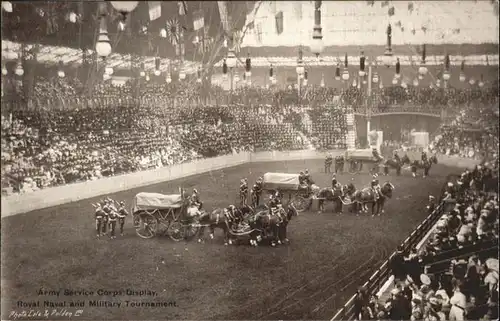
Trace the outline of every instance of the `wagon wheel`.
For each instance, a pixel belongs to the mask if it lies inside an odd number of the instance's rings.
[[[302,212],[306,211],[310,207],[311,203],[311,199],[309,198],[304,198],[306,197],[296,195],[292,200],[292,203],[295,207],[299,213]]]
[[[186,240],[190,240],[195,237],[198,233],[200,229],[200,225],[188,224],[187,225],[183,225],[184,233],[184,237]]]
[[[136,228],[140,227],[141,220],[140,219],[140,215],[138,214],[134,214],[133,217],[133,227]]]
[[[144,213],[140,215],[139,216],[139,223],[137,227],[136,228],[136,234],[142,238],[148,239],[154,237],[156,234],[158,223],[157,218],[150,214]]]
[[[167,232],[169,236],[173,241],[178,242],[184,239],[184,228],[181,222],[179,221],[171,221],[171,222],[168,228]]]

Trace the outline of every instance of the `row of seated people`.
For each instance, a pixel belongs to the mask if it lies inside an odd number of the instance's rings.
[[[406,253],[401,245],[389,264],[394,280],[394,285],[388,298],[382,301],[362,288],[358,291],[355,307],[356,319],[390,320],[498,320],[498,225],[499,221],[498,210],[498,194],[496,181],[498,180],[498,164],[485,163],[471,170],[466,170],[457,180],[448,182],[443,197],[443,204],[450,202],[451,210],[444,213],[436,225],[435,229],[426,245],[420,251],[414,248]],[[427,211],[432,212],[436,206],[432,197]]]
[[[41,77],[37,77],[34,88],[33,100],[42,106],[49,104],[67,106],[66,97],[73,97],[72,106],[84,107],[89,104],[95,105],[94,100],[100,98],[99,106],[103,108],[103,104],[109,97],[113,103],[118,96],[124,101],[136,96],[143,104],[160,103],[171,105],[174,100],[178,105],[196,104],[202,101],[217,105],[226,104],[264,105],[268,104],[281,106],[288,105],[323,105],[332,101],[336,97],[340,97],[343,103],[352,107],[363,106],[367,97],[367,92],[366,88],[347,86],[341,89],[311,85],[302,89],[300,99],[296,89],[291,86],[283,89],[279,86],[272,86],[268,88],[249,86],[235,88],[230,96],[220,86],[203,84],[177,83],[163,84],[152,81],[127,82],[122,86],[114,86],[110,81],[98,84],[91,90],[91,99],[79,97],[90,91],[78,81],[69,78],[50,80]],[[382,110],[394,106],[417,108],[421,110],[432,110],[444,108],[455,108],[462,105],[473,104],[489,104],[493,105],[498,102],[498,83],[485,87],[470,87],[465,89],[428,87],[408,85],[403,88],[399,85],[373,89],[370,101],[373,108]],[[16,86],[12,85],[2,91],[6,93],[13,92],[17,96],[22,93],[16,92]]]
[[[168,108],[156,106],[139,106],[52,110],[43,109],[33,110],[18,108],[11,110],[10,116],[2,115],[2,187],[5,192],[26,192],[50,186],[95,179],[102,177],[186,162],[202,157],[208,157],[249,150],[285,150],[302,149],[306,146],[307,138],[298,132],[295,124],[301,108],[288,107],[284,113],[278,113],[277,107],[259,106],[253,109],[242,106],[200,106],[190,108]],[[329,126],[346,126],[340,123]]]

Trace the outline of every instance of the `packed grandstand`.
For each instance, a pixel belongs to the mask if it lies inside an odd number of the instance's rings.
[[[294,4],[261,1],[232,4],[228,2],[172,2],[168,10],[154,2],[131,5],[119,2],[107,6],[105,2],[83,4],[2,2],[2,48],[1,153],[2,197],[35,193],[43,189],[155,169],[242,152],[365,149],[373,147],[369,140],[369,129],[385,133],[381,148],[384,158],[392,159],[394,150],[424,150],[431,154],[471,159],[481,164],[444,183],[454,185],[436,200],[436,210],[428,210],[437,228],[424,250],[401,246],[386,265],[393,282],[385,292],[363,286],[333,319],[498,320],[498,190],[493,181],[498,179],[499,120],[498,53],[494,35],[498,36],[498,1],[485,1],[448,7],[414,2],[360,1],[352,5],[340,4],[335,18],[334,2],[323,4],[324,38],[337,32],[328,25],[336,18],[355,21],[341,33],[345,43],[336,40],[307,51],[302,41],[312,36],[286,19],[310,20],[309,30],[322,2]],[[458,21],[446,17],[441,28],[423,17],[435,13],[435,19],[461,14],[467,9],[474,13]],[[94,38],[109,40],[109,29],[115,53],[93,45]],[[410,139],[413,132],[426,133],[424,143]],[[367,16],[378,22],[363,24]],[[487,15],[481,24],[476,17],[481,14]],[[405,18],[417,16],[410,24]],[[85,20],[93,27],[86,31]],[[229,63],[235,52],[239,58]],[[35,20],[37,28],[28,25]],[[68,12],[59,17],[56,12]]]

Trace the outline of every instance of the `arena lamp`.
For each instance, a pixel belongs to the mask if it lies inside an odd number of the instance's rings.
[[[470,86],[471,85],[474,85],[475,83],[475,81],[472,77],[469,81]]]
[[[201,78],[197,78],[197,82],[198,84],[202,83],[202,79]]]
[[[419,80],[423,80],[424,76],[420,74],[419,73],[418,78]]]
[[[240,79],[238,74],[237,73],[234,77],[234,81],[237,82],[239,82]]]
[[[274,86],[277,82],[276,78],[273,77],[271,81]]]
[[[2,66],[2,75],[4,75],[4,76],[8,74],[8,71],[6,67],[4,66]]]
[[[342,78],[344,81],[348,81],[350,77],[349,76],[349,71],[346,69],[345,69],[342,74]]]
[[[150,76],[148,75],[146,75],[145,79],[146,81],[150,81]]]
[[[484,82],[482,81],[481,80],[478,84],[479,87],[483,87],[484,86]]]
[[[121,21],[120,21],[118,25],[120,31],[124,31],[125,29],[125,23]]]
[[[461,82],[465,82],[466,78],[465,74],[462,72],[461,72],[459,76],[460,83]]]
[[[250,86],[251,86],[252,83],[250,79],[247,80],[247,85]]]
[[[352,87],[357,87],[357,83],[355,79],[354,79],[352,83]]]
[[[320,27],[319,34],[320,35],[315,35],[314,33],[315,33],[319,32],[314,27],[313,35],[313,38],[311,42],[310,47],[311,52],[315,54],[317,58],[324,50],[324,44],[321,33],[321,29]]]
[[[166,78],[167,85],[168,83],[169,85],[172,81],[172,79],[170,73],[169,73]]]
[[[181,80],[185,80],[186,78],[186,74],[184,70],[181,70],[179,74],[179,79]]]
[[[247,71],[246,70],[245,75],[247,78],[251,77],[252,74],[251,71]]]
[[[106,67],[105,69],[105,73],[109,75],[112,75],[114,73],[114,69],[111,67]]]
[[[235,54],[233,50],[230,50],[227,55],[226,62],[228,68],[235,68],[237,63],[237,59]]]
[[[413,86],[417,87],[419,84],[419,82],[417,78],[416,77],[413,81]]]
[[[112,51],[112,46],[111,48],[110,40],[108,36],[108,32],[107,32],[105,19],[101,18],[99,33],[98,39],[96,45],[96,50],[97,54],[101,57],[106,57],[110,55]]]
[[[337,75],[335,76],[335,80],[339,81],[341,78],[341,76]]]
[[[110,1],[113,8],[124,15],[125,15],[133,11],[138,5],[139,1]]]
[[[165,28],[162,28],[160,31],[160,37],[165,38],[167,37],[167,32]]]
[[[320,85],[322,88],[325,87],[325,83],[324,79],[321,79]]]
[[[449,71],[447,70],[445,70],[443,74],[443,80],[448,81],[450,78],[451,77]]]
[[[3,10],[9,13],[12,13],[13,11],[13,7],[11,2],[7,1],[3,1],[2,4],[2,6]]]
[[[105,73],[103,75],[103,80],[106,81],[110,79],[111,77],[109,74]]]
[[[18,63],[18,64],[15,70],[15,74],[18,76],[23,76],[24,74],[24,70],[22,64]]]
[[[379,77],[377,73],[374,73],[372,80],[373,83],[377,84],[379,81]]]
[[[367,80],[363,78],[362,82],[363,84],[367,84]]]
[[[268,85],[267,83],[265,87],[267,88],[265,89],[267,89],[271,88],[270,87],[269,83]]]
[[[305,71],[304,66],[300,64],[296,67],[296,71],[297,75],[303,75]]]
[[[293,88],[297,90],[299,87],[297,83],[295,83],[293,87]]]
[[[145,77],[146,75],[145,71],[141,71],[140,74],[141,77]]]
[[[364,77],[366,74],[366,72],[362,70],[359,70],[358,74],[360,77]]]
[[[401,78],[401,74],[400,73],[396,73],[394,76],[394,78],[399,79]]]
[[[436,82],[436,86],[439,87],[441,86],[441,82],[440,79],[437,79]]]
[[[306,80],[305,78],[303,81],[303,86],[307,86],[308,82],[307,78]]]
[[[392,54],[393,53],[387,53],[380,57],[382,61],[382,64],[389,68],[390,66],[394,65],[394,58]]]
[[[160,76],[161,75],[161,71],[159,69],[155,69],[154,74],[156,76]]]
[[[419,67],[419,71],[418,69],[420,75],[426,75],[428,71],[427,67],[423,65]]]
[[[392,80],[392,84],[395,85],[399,82],[398,81],[397,78],[393,78]]]
[[[224,80],[227,80],[228,79],[228,75],[227,74],[223,74],[222,76]]]
[[[77,17],[77,16],[74,12],[70,12],[68,18],[71,23],[76,23]]]
[[[64,78],[65,76],[65,72],[63,70],[59,70],[58,73],[58,77],[60,78]]]
[[[406,81],[405,83],[404,80],[401,84],[401,87],[406,89],[407,87]]]
[[[379,85],[379,89],[383,89],[384,87],[382,82],[380,82]]]

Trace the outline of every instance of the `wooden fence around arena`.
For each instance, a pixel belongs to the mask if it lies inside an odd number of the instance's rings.
[[[422,221],[416,229],[412,231],[410,235],[405,239],[401,245],[403,248],[403,252],[409,250],[419,244],[426,235],[433,227],[446,211],[449,211],[453,204],[448,201],[442,201],[436,209]],[[366,289],[367,293],[372,294],[376,294],[388,280],[391,275],[389,264],[390,261],[395,254],[394,251],[389,258],[382,264],[362,286]],[[354,302],[358,294],[354,294],[347,302],[333,317],[330,321],[341,320],[354,320]]]

